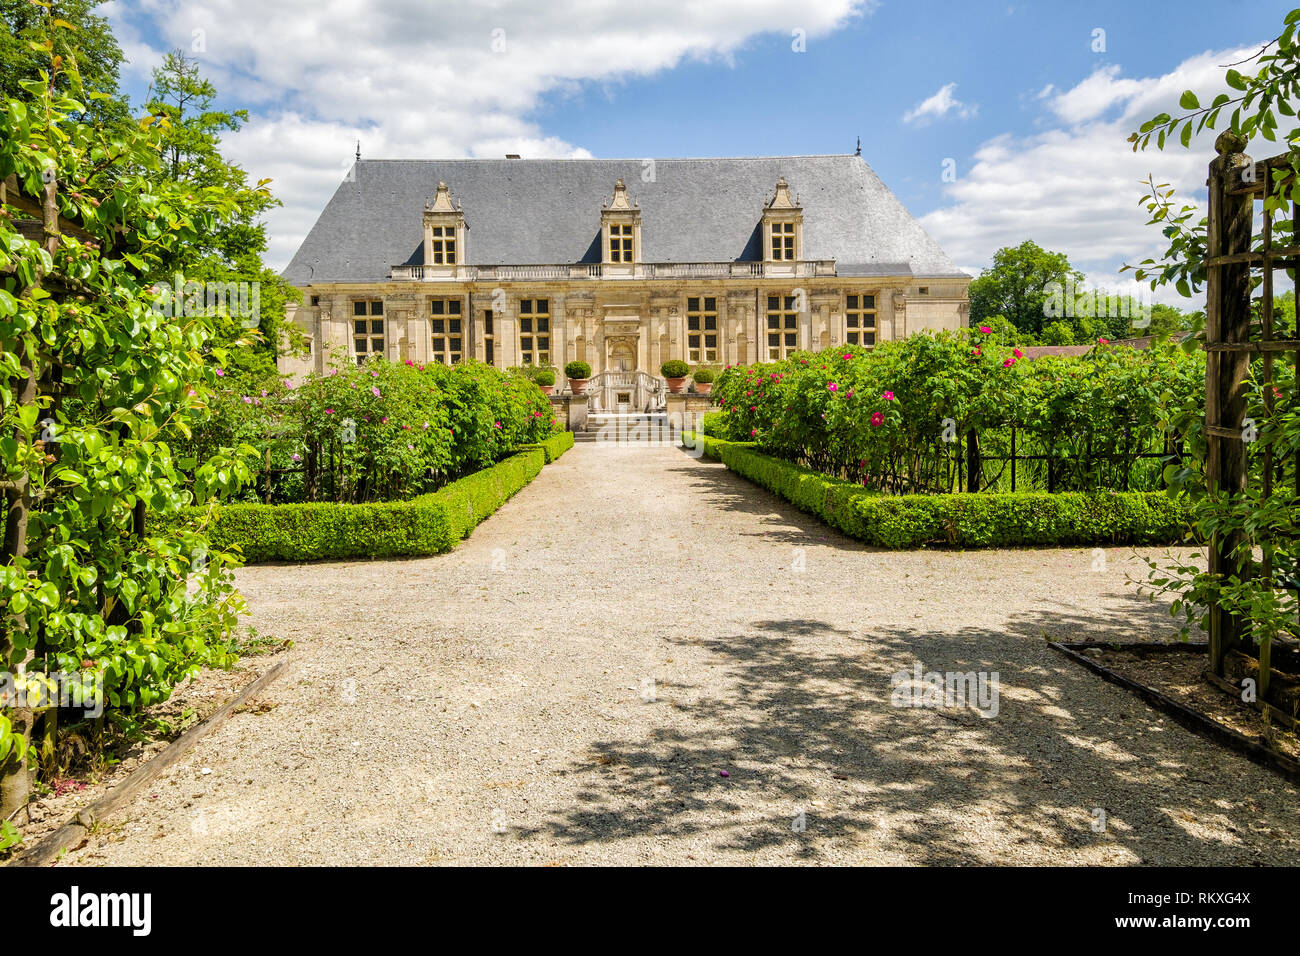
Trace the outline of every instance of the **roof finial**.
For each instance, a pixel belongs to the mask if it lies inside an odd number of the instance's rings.
[[[857,138],[857,144],[856,148],[855,155],[861,157],[861,140],[860,135]]]
[[[355,156],[357,162],[360,162],[361,158],[360,141],[358,140],[356,145],[356,149]]]

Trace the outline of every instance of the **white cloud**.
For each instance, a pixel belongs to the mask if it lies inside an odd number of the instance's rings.
[[[787,36],[800,29],[810,41],[871,10],[875,0],[717,0],[686,5],[672,0],[549,0],[545,3],[505,0],[429,4],[426,0],[284,0],[255,4],[245,0],[141,0],[130,8],[119,0],[108,12],[139,73],[160,56],[159,46],[193,50],[196,29],[202,31],[201,66],[227,99],[251,109],[251,122],[225,142],[227,153],[256,179],[269,176],[285,206],[269,215],[270,264],[283,267],[338,184],[360,138],[364,157],[427,158],[504,155],[579,157],[589,155],[580,146],[549,137],[525,117],[546,95],[593,83],[609,83],[670,68],[688,58],[725,62],[748,42],[765,32]],[[140,39],[147,31],[162,40],[150,46]]]
[[[967,105],[952,95],[957,85],[954,81],[945,85],[932,95],[904,114],[902,122],[924,124],[951,114],[959,118],[964,119],[974,116],[978,110],[977,106]]]
[[[1118,289],[1132,274],[1118,275],[1118,265],[1160,255],[1165,245],[1158,229],[1147,225],[1147,212],[1138,203],[1148,174],[1175,186],[1180,200],[1204,202],[1206,169],[1213,155],[1214,130],[1193,137],[1189,150],[1170,142],[1164,151],[1133,152],[1127,136],[1145,120],[1163,111],[1179,116],[1178,99],[1184,89],[1195,89],[1204,103],[1224,89],[1222,64],[1246,58],[1259,50],[1258,46],[1199,54],[1159,77],[1128,78],[1115,66],[1101,68],[1070,89],[1044,88],[1043,104],[1062,126],[1022,138],[1007,133],[984,142],[975,152],[973,165],[946,189],[949,204],[922,217],[922,224],[957,262],[989,264],[996,249],[1031,239],[1043,247],[1062,252],[1095,283]],[[1162,291],[1161,300],[1187,308],[1203,305]]]

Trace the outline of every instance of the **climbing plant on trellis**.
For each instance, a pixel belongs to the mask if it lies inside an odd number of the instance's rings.
[[[1293,291],[1300,262],[1300,115],[1300,10],[1287,12],[1280,33],[1252,55],[1225,66],[1224,89],[1203,100],[1191,89],[1181,93],[1178,114],[1158,113],[1129,137],[1134,149],[1192,144],[1193,137],[1225,121],[1208,174],[1208,216],[1194,203],[1175,204],[1173,187],[1152,177],[1143,203],[1169,244],[1161,257],[1125,267],[1154,288],[1167,284],[1189,299],[1205,287],[1206,317],[1201,343],[1207,358],[1204,404],[1179,408],[1169,422],[1187,437],[1191,459],[1164,471],[1172,491],[1192,497],[1192,538],[1208,547],[1208,566],[1191,558],[1157,570],[1150,580],[1156,591],[1174,593],[1173,612],[1185,616],[1185,634],[1200,625],[1209,633],[1207,679],[1293,726],[1300,709],[1300,405],[1296,377],[1300,345]],[[1278,144],[1285,152],[1254,163],[1244,150],[1256,137]]]
[[[1206,329],[1205,464],[1206,507],[1201,520],[1209,535],[1208,597],[1209,677],[1217,683],[1255,691],[1259,702],[1293,725],[1300,703],[1297,606],[1300,595],[1300,537],[1296,514],[1300,501],[1300,413],[1296,401],[1296,368],[1300,361],[1300,341],[1293,308],[1281,315],[1278,308],[1279,272],[1294,284],[1300,259],[1296,156],[1292,152],[1254,163],[1244,152],[1245,139],[1233,130],[1220,135],[1215,145],[1219,155],[1210,165],[1205,267],[1207,287]]]

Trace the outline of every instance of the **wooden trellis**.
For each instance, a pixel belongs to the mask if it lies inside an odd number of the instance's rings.
[[[1278,461],[1270,442],[1253,448],[1253,425],[1247,420],[1247,389],[1252,370],[1263,389],[1266,419],[1273,417],[1275,362],[1300,363],[1300,338],[1278,338],[1275,334],[1274,271],[1287,270],[1295,281],[1300,263],[1300,205],[1289,201],[1280,209],[1260,216],[1261,232],[1255,249],[1254,224],[1262,204],[1280,182],[1290,186],[1294,176],[1290,154],[1253,163],[1243,151],[1245,143],[1237,133],[1225,132],[1216,141],[1217,158],[1209,165],[1209,205],[1206,266],[1207,290],[1205,347],[1207,354],[1206,391],[1207,486],[1236,496],[1247,492],[1250,455],[1262,456],[1258,490],[1264,499],[1281,492],[1288,477],[1300,496],[1300,453],[1294,462]],[[1226,688],[1225,673],[1238,678],[1242,672],[1233,665],[1245,659],[1245,673],[1258,676],[1259,701],[1264,704],[1274,672],[1270,660],[1273,642],[1253,634],[1250,621],[1211,601],[1209,619],[1209,675]],[[1215,535],[1210,542],[1209,571],[1214,575],[1247,577],[1255,575],[1273,586],[1275,553],[1294,553],[1300,544],[1294,540],[1264,541],[1259,562],[1237,550],[1244,540],[1240,531]],[[1288,215],[1291,221],[1290,244],[1277,245],[1274,238],[1275,220]],[[1258,272],[1259,323],[1252,323],[1252,295]]]

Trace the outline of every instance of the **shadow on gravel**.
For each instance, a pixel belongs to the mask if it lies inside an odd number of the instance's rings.
[[[754,531],[747,533],[765,540],[801,545],[826,543],[843,550],[885,554],[887,550],[869,546],[844,535],[815,517],[801,511],[777,495],[715,463],[709,462],[712,467],[701,467],[696,460],[684,455],[681,459],[665,465],[663,471],[682,475],[675,483],[687,485],[699,495],[702,506],[717,508],[753,516]]]
[[[1137,598],[1114,611],[1086,615],[1067,607],[1024,615],[1004,631],[865,630],[856,634],[807,616],[755,621],[747,631],[702,640],[731,682],[726,698],[689,698],[690,688],[666,688],[658,703],[676,707],[674,723],[640,739],[608,739],[595,745],[601,765],[575,764],[569,771],[582,785],[577,806],[522,834],[582,845],[635,837],[691,838],[718,851],[784,848],[794,859],[829,863],[902,858],[913,864],[995,864],[1084,861],[1084,849],[1107,843],[1148,864],[1296,864],[1295,843],[1271,842],[1291,829],[1299,794],[1282,779],[1181,729],[1121,689],[1113,687],[1047,648],[1045,640],[1098,631],[1124,639],[1163,636],[1170,628],[1161,609]],[[891,705],[891,675],[920,663],[924,671],[999,672],[998,715],[987,719],[968,709],[911,708]],[[1097,807],[1107,813],[1106,833],[1092,831]],[[795,832],[791,822],[800,807],[806,814],[806,832]]]

